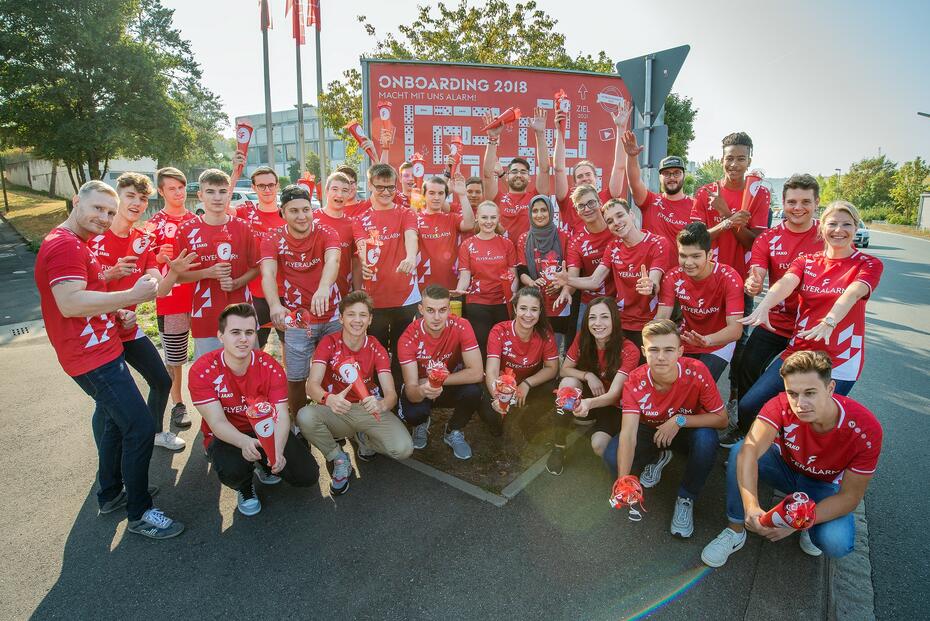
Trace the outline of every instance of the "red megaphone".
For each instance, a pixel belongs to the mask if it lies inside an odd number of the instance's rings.
[[[276,462],[276,454],[274,433],[277,414],[273,405],[266,401],[249,400],[246,415],[267,458],[269,465],[273,467]]]
[[[368,136],[365,133],[361,125],[358,121],[353,120],[344,126],[344,127],[353,137],[360,147],[368,140]],[[377,162],[378,156],[373,147],[365,149],[366,153],[373,162]]]
[[[370,394],[360,373],[360,366],[352,356],[348,356],[341,361],[337,367],[337,371],[343,383],[352,386],[352,390],[361,402],[371,395]],[[379,421],[381,420],[380,415],[376,413],[372,415]]]
[[[482,128],[482,131],[486,131],[509,124],[521,118],[521,113],[519,108],[510,107],[504,111],[487,125]]]

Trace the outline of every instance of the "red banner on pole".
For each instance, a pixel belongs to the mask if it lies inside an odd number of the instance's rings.
[[[307,26],[315,26],[318,31],[321,29],[320,12],[320,5],[319,0],[308,0],[307,23],[306,21]]]
[[[286,5],[285,16],[290,15],[292,23],[292,35],[294,39],[298,41],[300,45],[305,44],[305,32],[304,21],[302,18],[301,0],[286,0]]]

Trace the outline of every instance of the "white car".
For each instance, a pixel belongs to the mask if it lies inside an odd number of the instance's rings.
[[[258,207],[258,195],[253,191],[246,191],[240,188],[235,188],[231,195],[230,206],[235,209],[241,206],[249,206]],[[198,201],[193,212],[197,215],[203,215],[204,212],[203,203]]]
[[[854,239],[854,247],[868,248],[870,240],[870,232],[863,221],[860,221],[857,228]]]

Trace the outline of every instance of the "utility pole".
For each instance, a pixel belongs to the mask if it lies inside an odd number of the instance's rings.
[[[326,141],[325,137],[326,131],[320,106],[323,89],[323,84],[321,62],[320,27],[318,23],[315,29],[316,69],[317,91],[317,112],[319,139],[319,147],[320,175],[321,179],[317,181],[323,184],[328,174],[328,168],[327,164],[328,156]]]
[[[271,101],[268,39],[268,32],[271,22],[270,9],[268,5],[268,0],[261,0],[262,23],[264,82],[266,146],[266,158],[270,167],[274,168],[274,152]]]

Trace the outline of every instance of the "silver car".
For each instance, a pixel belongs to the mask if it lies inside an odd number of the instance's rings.
[[[858,248],[868,248],[870,240],[870,232],[863,221],[860,221],[857,228],[854,239],[854,246]]]

